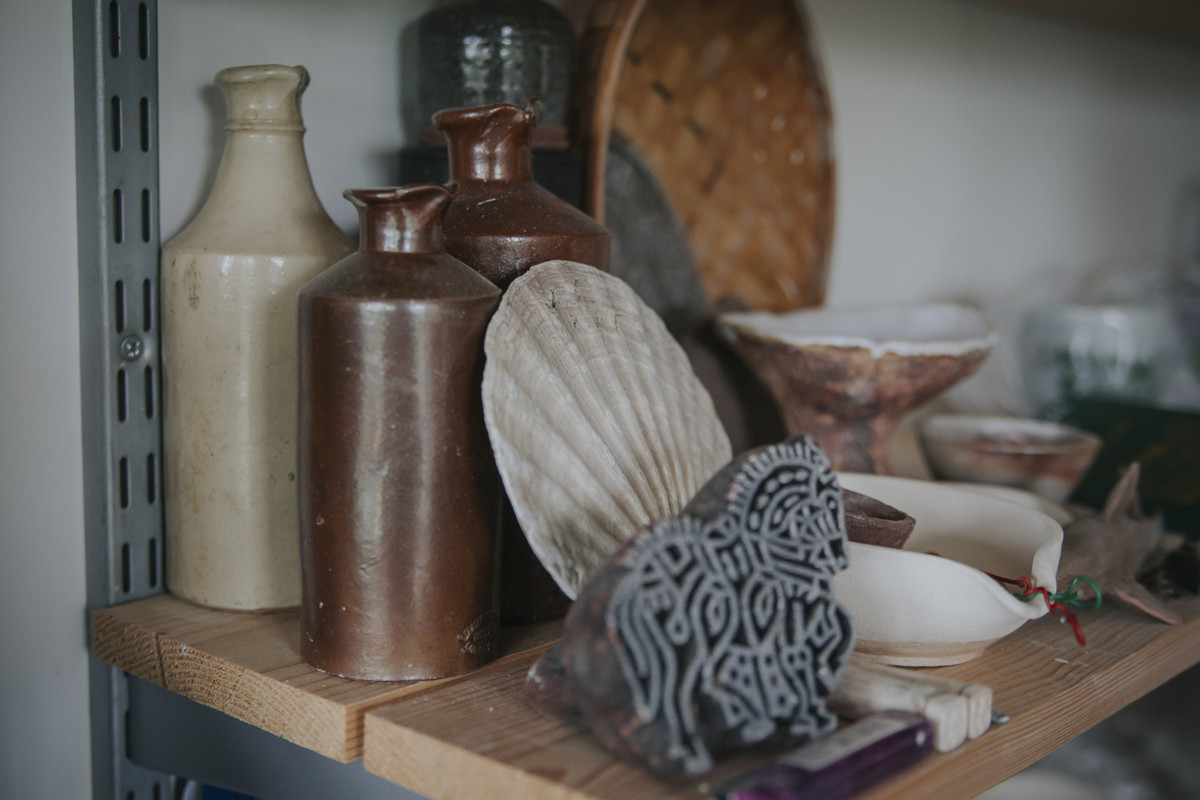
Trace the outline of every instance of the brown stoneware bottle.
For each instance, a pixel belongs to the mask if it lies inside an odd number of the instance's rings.
[[[448,144],[450,183],[456,193],[445,218],[445,249],[503,289],[537,263],[560,259],[584,263],[607,272],[610,244],[609,233],[601,224],[537,184],[533,179],[531,137],[536,120],[533,110],[503,103],[471,108],[441,110],[433,115],[433,122],[444,134]],[[505,622],[524,623],[563,616],[570,604],[530,549],[508,501],[504,501],[500,589],[501,614]]]
[[[334,675],[367,680],[429,679],[463,673],[490,660],[496,653],[499,623],[496,590],[499,483],[484,427],[480,390],[485,329],[501,295],[492,283],[444,252],[441,222],[451,194],[445,187],[427,184],[399,188],[347,190],[346,196],[360,210],[360,249],[306,284],[299,297],[300,341],[299,471],[302,578],[301,654],[310,665]]]

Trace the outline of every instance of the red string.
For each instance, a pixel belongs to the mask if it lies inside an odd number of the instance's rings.
[[[1040,593],[1045,601],[1051,613],[1060,612],[1065,620],[1070,626],[1080,646],[1086,646],[1086,640],[1079,621],[1074,612],[1061,602],[1044,587],[1035,586],[1030,578],[1024,577],[1015,580],[1006,578],[990,573],[985,574],[1004,584],[1019,586],[1021,591],[1020,599],[1027,600],[1033,596]]]

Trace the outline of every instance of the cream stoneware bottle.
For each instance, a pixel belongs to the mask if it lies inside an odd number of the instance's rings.
[[[310,278],[355,249],[352,241],[329,219],[314,190],[302,142],[304,128],[298,103],[309,78],[304,67],[266,65],[226,68],[214,78],[224,94],[227,112],[225,148],[211,193],[192,222],[162,248],[162,269],[166,549],[168,590],[180,597],[206,606],[234,610],[264,610],[296,606],[301,601],[296,470],[297,392],[297,292]]]

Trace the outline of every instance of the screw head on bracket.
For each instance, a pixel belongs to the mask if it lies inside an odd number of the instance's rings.
[[[122,340],[120,344],[120,354],[122,359],[127,362],[131,362],[137,360],[143,354],[144,348],[142,340],[137,335],[129,335]]]

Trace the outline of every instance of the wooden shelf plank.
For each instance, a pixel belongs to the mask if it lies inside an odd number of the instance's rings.
[[[152,682],[341,762],[363,756],[367,770],[435,798],[489,796],[589,800],[596,798],[699,798],[718,783],[765,760],[764,753],[724,761],[704,780],[669,785],[610,757],[581,729],[540,719],[526,701],[523,682],[526,669],[557,633],[556,623],[504,632],[506,656],[476,673],[439,682],[375,683],[341,679],[318,672],[300,660],[297,613],[239,614],[201,608],[165,595],[98,612],[94,619],[94,650],[99,658]],[[1200,602],[1199,598],[1175,603],[1188,622],[1175,628],[1164,625],[1116,603],[1083,617],[1089,646],[1078,648],[1068,628],[1047,617],[1027,624],[972,662],[934,672],[993,686],[996,706],[1013,720],[952,753],[936,755],[863,796],[863,800],[892,800],[917,797],[969,798],[992,786],[1200,660]]]
[[[202,608],[167,594],[96,612],[93,618],[93,651],[99,659],[139,677],[343,763],[361,757],[363,748],[363,717],[367,710],[457,679],[387,683],[347,680],[323,673],[307,665],[299,655],[299,616],[297,611],[260,614],[233,613]],[[507,654],[484,669],[502,669],[514,653],[537,652],[558,635],[558,622],[504,630],[501,649]]]
[[[1069,628],[1048,617],[1027,624],[973,662],[932,672],[993,686],[996,708],[1010,715],[1012,720],[949,754],[938,754],[862,796],[862,800],[893,800],[897,798],[973,798],[1200,660],[1200,598],[1175,603],[1188,621],[1179,627],[1166,626],[1117,603],[1083,617],[1088,647],[1078,647]],[[366,714],[365,769],[434,798],[519,797],[531,800],[649,800],[653,798],[702,798],[715,785],[766,759],[762,754],[724,762],[704,780],[668,785],[637,769],[615,761],[578,728],[539,718],[525,699],[523,679],[532,654],[492,672],[380,707]]]
[[[1194,664],[1200,661],[1200,601],[1194,599],[1174,604],[1188,621],[1181,626],[1167,626],[1114,601],[1099,612],[1082,614],[1088,646],[1079,648],[1067,627],[1050,618],[1039,619],[995,644],[977,661],[937,670],[949,677],[991,684],[995,691],[994,708],[1011,716],[1011,721],[952,753],[935,755],[862,798],[872,800],[924,797],[969,798],[1004,780]]]

